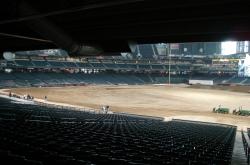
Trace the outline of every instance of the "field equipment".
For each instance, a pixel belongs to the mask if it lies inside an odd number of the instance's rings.
[[[242,108],[241,106],[237,112],[236,108],[233,112],[234,115],[246,116],[250,116],[250,110],[242,109]]]
[[[219,108],[215,108],[217,107],[213,108],[213,112],[216,113],[228,114],[229,112],[229,108],[224,108],[219,106]]]

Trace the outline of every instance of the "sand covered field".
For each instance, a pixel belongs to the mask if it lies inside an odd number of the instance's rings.
[[[12,92],[23,95],[24,94],[29,94],[37,98],[43,99],[45,95],[47,96],[49,101],[89,107],[98,109],[103,105],[109,105],[112,112],[123,112],[143,115],[156,116],[168,118],[178,118],[192,120],[197,120],[214,122],[237,125],[241,128],[246,126],[250,127],[250,117],[236,116],[230,114],[228,115],[212,113],[212,108],[220,105],[223,107],[228,107],[231,111],[241,106],[245,109],[250,109],[250,93],[244,92],[238,92],[222,89],[210,89],[206,87],[170,86],[165,85],[159,86],[154,85],[112,86],[103,86],[100,85],[96,86],[63,87],[39,88],[23,88],[11,89]]]

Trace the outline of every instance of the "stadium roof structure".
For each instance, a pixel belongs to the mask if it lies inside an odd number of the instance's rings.
[[[57,0],[49,1],[45,0],[41,1],[27,0],[8,0],[8,2],[1,2],[0,9],[0,52],[9,51],[16,51],[46,49],[60,48],[68,51],[70,55],[103,55],[111,53],[130,51],[131,45],[135,43],[174,42],[216,41],[231,40],[250,40],[250,14],[249,10],[250,0],[176,0],[172,1],[160,0],[125,0],[121,1],[113,0]]]

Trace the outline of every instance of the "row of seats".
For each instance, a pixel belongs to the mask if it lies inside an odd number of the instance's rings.
[[[229,165],[231,160],[236,128],[232,126],[176,120],[165,122],[159,119],[146,117],[121,114],[99,114],[48,107],[43,107],[38,105],[18,104],[13,103],[5,99],[0,99],[0,161],[4,162],[18,164],[46,165],[47,164],[129,164],[133,165],[152,164],[172,164],[183,165],[187,164],[208,165]]]
[[[106,73],[92,74],[76,73],[70,74],[72,73],[58,73],[50,72],[46,73],[40,72],[20,72],[6,73],[0,72],[0,87],[11,87],[34,86],[46,86],[74,84],[78,85],[85,84],[130,84],[128,85],[142,84],[166,83],[169,78],[155,74],[128,74],[122,73],[124,74]],[[184,83],[184,78],[176,78],[180,81],[175,81],[172,77],[172,83]]]
[[[91,60],[87,62],[83,62],[63,61],[58,61],[36,60],[29,60],[21,59],[23,60],[9,61],[7,62],[7,66],[11,68],[46,68],[50,69],[57,68],[73,68],[78,69],[82,68],[89,69],[107,69],[118,70],[116,69],[125,70],[123,69],[130,70],[141,70],[139,71],[150,70],[154,71],[156,70],[160,71],[164,71],[168,70],[169,66],[168,63],[149,63],[148,61],[144,64],[142,60],[141,63],[135,63],[135,61],[129,61],[121,63],[108,60],[103,60],[103,62],[96,60],[98,61],[93,61]],[[191,64],[189,63],[172,63],[170,67],[172,71],[179,72],[190,71],[192,67],[193,68]],[[218,68],[219,71],[222,68]],[[240,81],[240,79],[238,83],[242,82]],[[234,81],[237,82],[237,80]]]
[[[93,84],[127,84],[131,85],[140,84],[159,84],[168,83],[169,79],[168,75],[135,73],[134,74],[124,73],[100,73],[96,74],[74,73],[65,73],[45,72],[47,73],[39,72],[18,72],[8,73],[0,72],[0,88],[9,87],[37,86],[47,86],[70,85]],[[175,75],[171,75],[171,83],[177,84],[180,83],[188,83],[188,79],[210,80],[214,80],[214,84],[229,83],[228,79],[232,84],[234,78],[226,77],[215,77],[211,76],[209,77],[193,76],[190,78],[186,75],[180,75],[182,76]],[[246,83],[250,82],[250,81],[244,81]],[[246,79],[250,79],[250,78],[243,78]]]
[[[8,73],[0,72],[0,88],[7,87],[11,87],[34,86],[44,86],[67,85],[71,85],[94,84],[127,84],[131,85],[140,84],[161,84],[168,83],[169,79],[168,75],[163,75],[155,73],[156,74],[134,73],[101,73],[95,74],[75,73],[71,73],[41,72],[16,72]],[[188,79],[209,80],[213,80],[215,84],[226,84],[230,83],[241,84],[250,84],[250,78],[221,77],[207,76],[206,77],[202,76],[194,76],[190,77],[187,75],[171,75],[170,79],[171,83],[175,84],[182,83],[188,83]]]
[[[7,66],[11,67],[24,68],[22,67],[30,68],[28,67],[38,68],[42,67],[43,68],[79,68],[98,69],[129,69],[150,70],[162,70],[168,68],[168,65],[160,64],[139,64],[129,63],[125,64],[115,63],[109,63],[93,62],[89,63],[77,62],[54,61],[50,61],[26,60],[17,60],[15,61],[9,61],[7,62]],[[177,70],[186,70],[191,68],[183,66],[182,65],[178,66],[178,68],[174,65],[170,67],[172,68],[170,69]]]

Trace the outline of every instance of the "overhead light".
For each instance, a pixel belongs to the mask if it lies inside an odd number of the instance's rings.
[[[4,59],[8,61],[14,61],[15,59],[15,54],[11,52],[4,52],[3,55]]]

